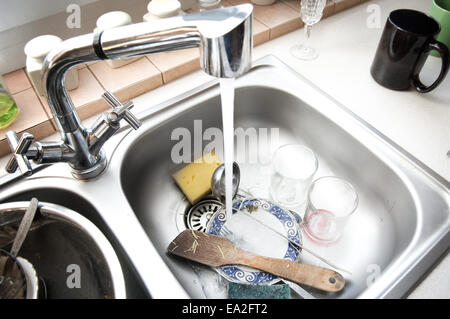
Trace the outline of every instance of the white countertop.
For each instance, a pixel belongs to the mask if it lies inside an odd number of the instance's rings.
[[[304,40],[303,29],[295,31],[254,48],[254,60],[269,54],[273,54],[372,125],[414,156],[446,179],[450,181],[450,158],[446,154],[450,147],[450,75],[446,77],[441,85],[431,93],[420,94],[412,90],[405,92],[391,91],[380,86],[371,78],[370,67],[386,18],[391,11],[398,8],[412,8],[426,13],[432,0],[373,0],[330,17],[314,26],[312,30],[312,44],[321,51],[317,60],[307,62],[298,60],[290,55],[289,47]],[[450,257],[448,253],[412,292],[409,298],[450,298]],[[196,87],[212,78],[198,71],[163,86],[134,99],[136,110],[147,108],[149,99],[155,105]],[[366,21],[370,13],[366,12],[368,5],[379,5],[381,10],[381,28],[372,29],[367,27]],[[430,82],[435,78],[440,67],[439,58],[430,57],[422,72],[424,82]],[[5,159],[1,159],[0,166],[4,166]],[[92,122],[91,118],[85,122]]]

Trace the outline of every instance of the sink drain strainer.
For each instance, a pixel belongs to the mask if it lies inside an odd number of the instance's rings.
[[[221,202],[217,200],[213,199],[204,199],[193,206],[187,211],[185,219],[186,225],[189,229],[205,232],[207,224],[212,215],[224,207]]]

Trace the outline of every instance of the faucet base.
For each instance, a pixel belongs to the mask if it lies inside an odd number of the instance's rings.
[[[99,155],[99,159],[97,163],[93,166],[86,169],[78,169],[72,168],[72,172],[71,172],[73,177],[80,180],[88,180],[96,177],[103,173],[103,172],[107,166],[108,161],[103,151],[100,151]]]

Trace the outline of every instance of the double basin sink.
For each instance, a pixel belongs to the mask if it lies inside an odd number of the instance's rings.
[[[324,250],[327,258],[349,272],[344,274],[347,284],[340,294],[323,296],[330,298],[390,298],[403,297],[448,248],[450,240],[450,183],[439,176],[328,95],[273,57],[269,56],[256,62],[249,72],[235,81],[235,127],[250,128],[279,128],[279,143],[303,143],[313,149],[320,161],[318,175],[338,175],[350,181],[358,191],[360,203],[357,211],[348,224],[345,234],[337,244]],[[105,145],[109,166],[99,178],[85,182],[72,179],[65,163],[40,168],[29,178],[12,175],[0,179],[0,202],[23,201],[35,197],[42,201],[58,204],[78,212],[96,225],[110,241],[118,256],[124,274],[127,298],[205,298],[204,280],[198,280],[199,273],[189,263],[166,254],[167,246],[185,226],[183,220],[189,205],[171,178],[171,174],[181,166],[172,163],[171,149],[178,141],[170,139],[175,128],[187,128],[194,137],[194,120],[202,120],[203,131],[210,127],[222,128],[220,114],[221,110],[218,81],[212,81],[181,96],[138,114],[144,125],[135,132],[125,127]],[[259,178],[257,173],[243,167],[242,185],[250,186]],[[314,259],[303,251],[301,261],[315,263]]]

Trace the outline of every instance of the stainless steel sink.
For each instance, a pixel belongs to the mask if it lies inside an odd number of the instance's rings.
[[[333,298],[373,298],[404,297],[417,281],[450,246],[450,184],[321,90],[270,55],[256,62],[249,73],[236,80],[235,127],[280,128],[279,144],[298,142],[306,144],[317,153],[320,165],[316,176],[337,175],[349,180],[356,188],[360,197],[360,204],[343,237],[336,245],[326,247],[305,243],[310,248],[352,274],[344,273],[348,284],[341,294],[329,295],[312,292],[316,297]],[[166,248],[184,226],[183,215],[189,206],[170,176],[178,167],[171,161],[171,148],[178,141],[171,141],[171,133],[175,128],[184,127],[193,132],[194,120],[202,119],[203,130],[209,127],[221,127],[219,90],[218,83],[214,81],[146,111],[139,115],[144,125],[137,131],[121,130],[108,145],[109,166],[104,174],[95,180],[83,182],[72,179],[64,166],[58,164],[42,169],[30,178],[7,177],[2,180],[0,201],[23,200],[35,195],[39,199],[64,205],[83,214],[97,225],[114,245],[130,274],[128,280],[137,296],[142,296],[142,286],[149,296],[159,298],[205,297],[204,285],[215,284],[214,277],[200,278],[190,263],[167,255]],[[240,162],[243,174],[242,187],[250,187],[259,177],[253,167]],[[325,266],[304,251],[301,260]]]
[[[43,277],[47,291],[47,298],[114,298],[114,294],[99,294],[99,289],[91,283],[97,282],[104,285],[102,277],[107,277],[106,273],[101,273],[104,262],[98,253],[90,250],[94,249],[95,245],[83,232],[73,227],[69,227],[70,221],[48,224],[44,220],[43,227],[38,227],[29,233],[20,254],[31,261],[39,275]],[[34,197],[39,199],[41,203],[49,202],[75,211],[95,224],[112,245],[121,265],[121,271],[125,280],[126,298],[144,298],[148,296],[139,279],[135,274],[131,265],[116,239],[93,206],[86,200],[70,190],[63,190],[62,188],[30,187],[3,200],[5,202],[13,202],[28,201]],[[82,280],[80,289],[68,289],[66,283],[69,274],[65,268],[70,264],[84,265],[84,269],[80,267],[80,272]],[[40,211],[45,213],[47,205],[45,203]],[[38,216],[36,218],[38,225],[40,224]],[[101,288],[107,291],[110,287]]]
[[[55,204],[40,201],[36,215],[25,240],[19,252],[19,256],[28,260],[33,265],[41,284],[38,292],[40,298],[50,298],[79,299],[89,298],[101,299],[122,298],[126,297],[123,275],[119,260],[110,244],[98,229],[84,217],[65,207]],[[15,201],[0,204],[0,248],[11,251],[11,246],[16,236],[16,231],[25,211],[29,205],[29,201]]]

